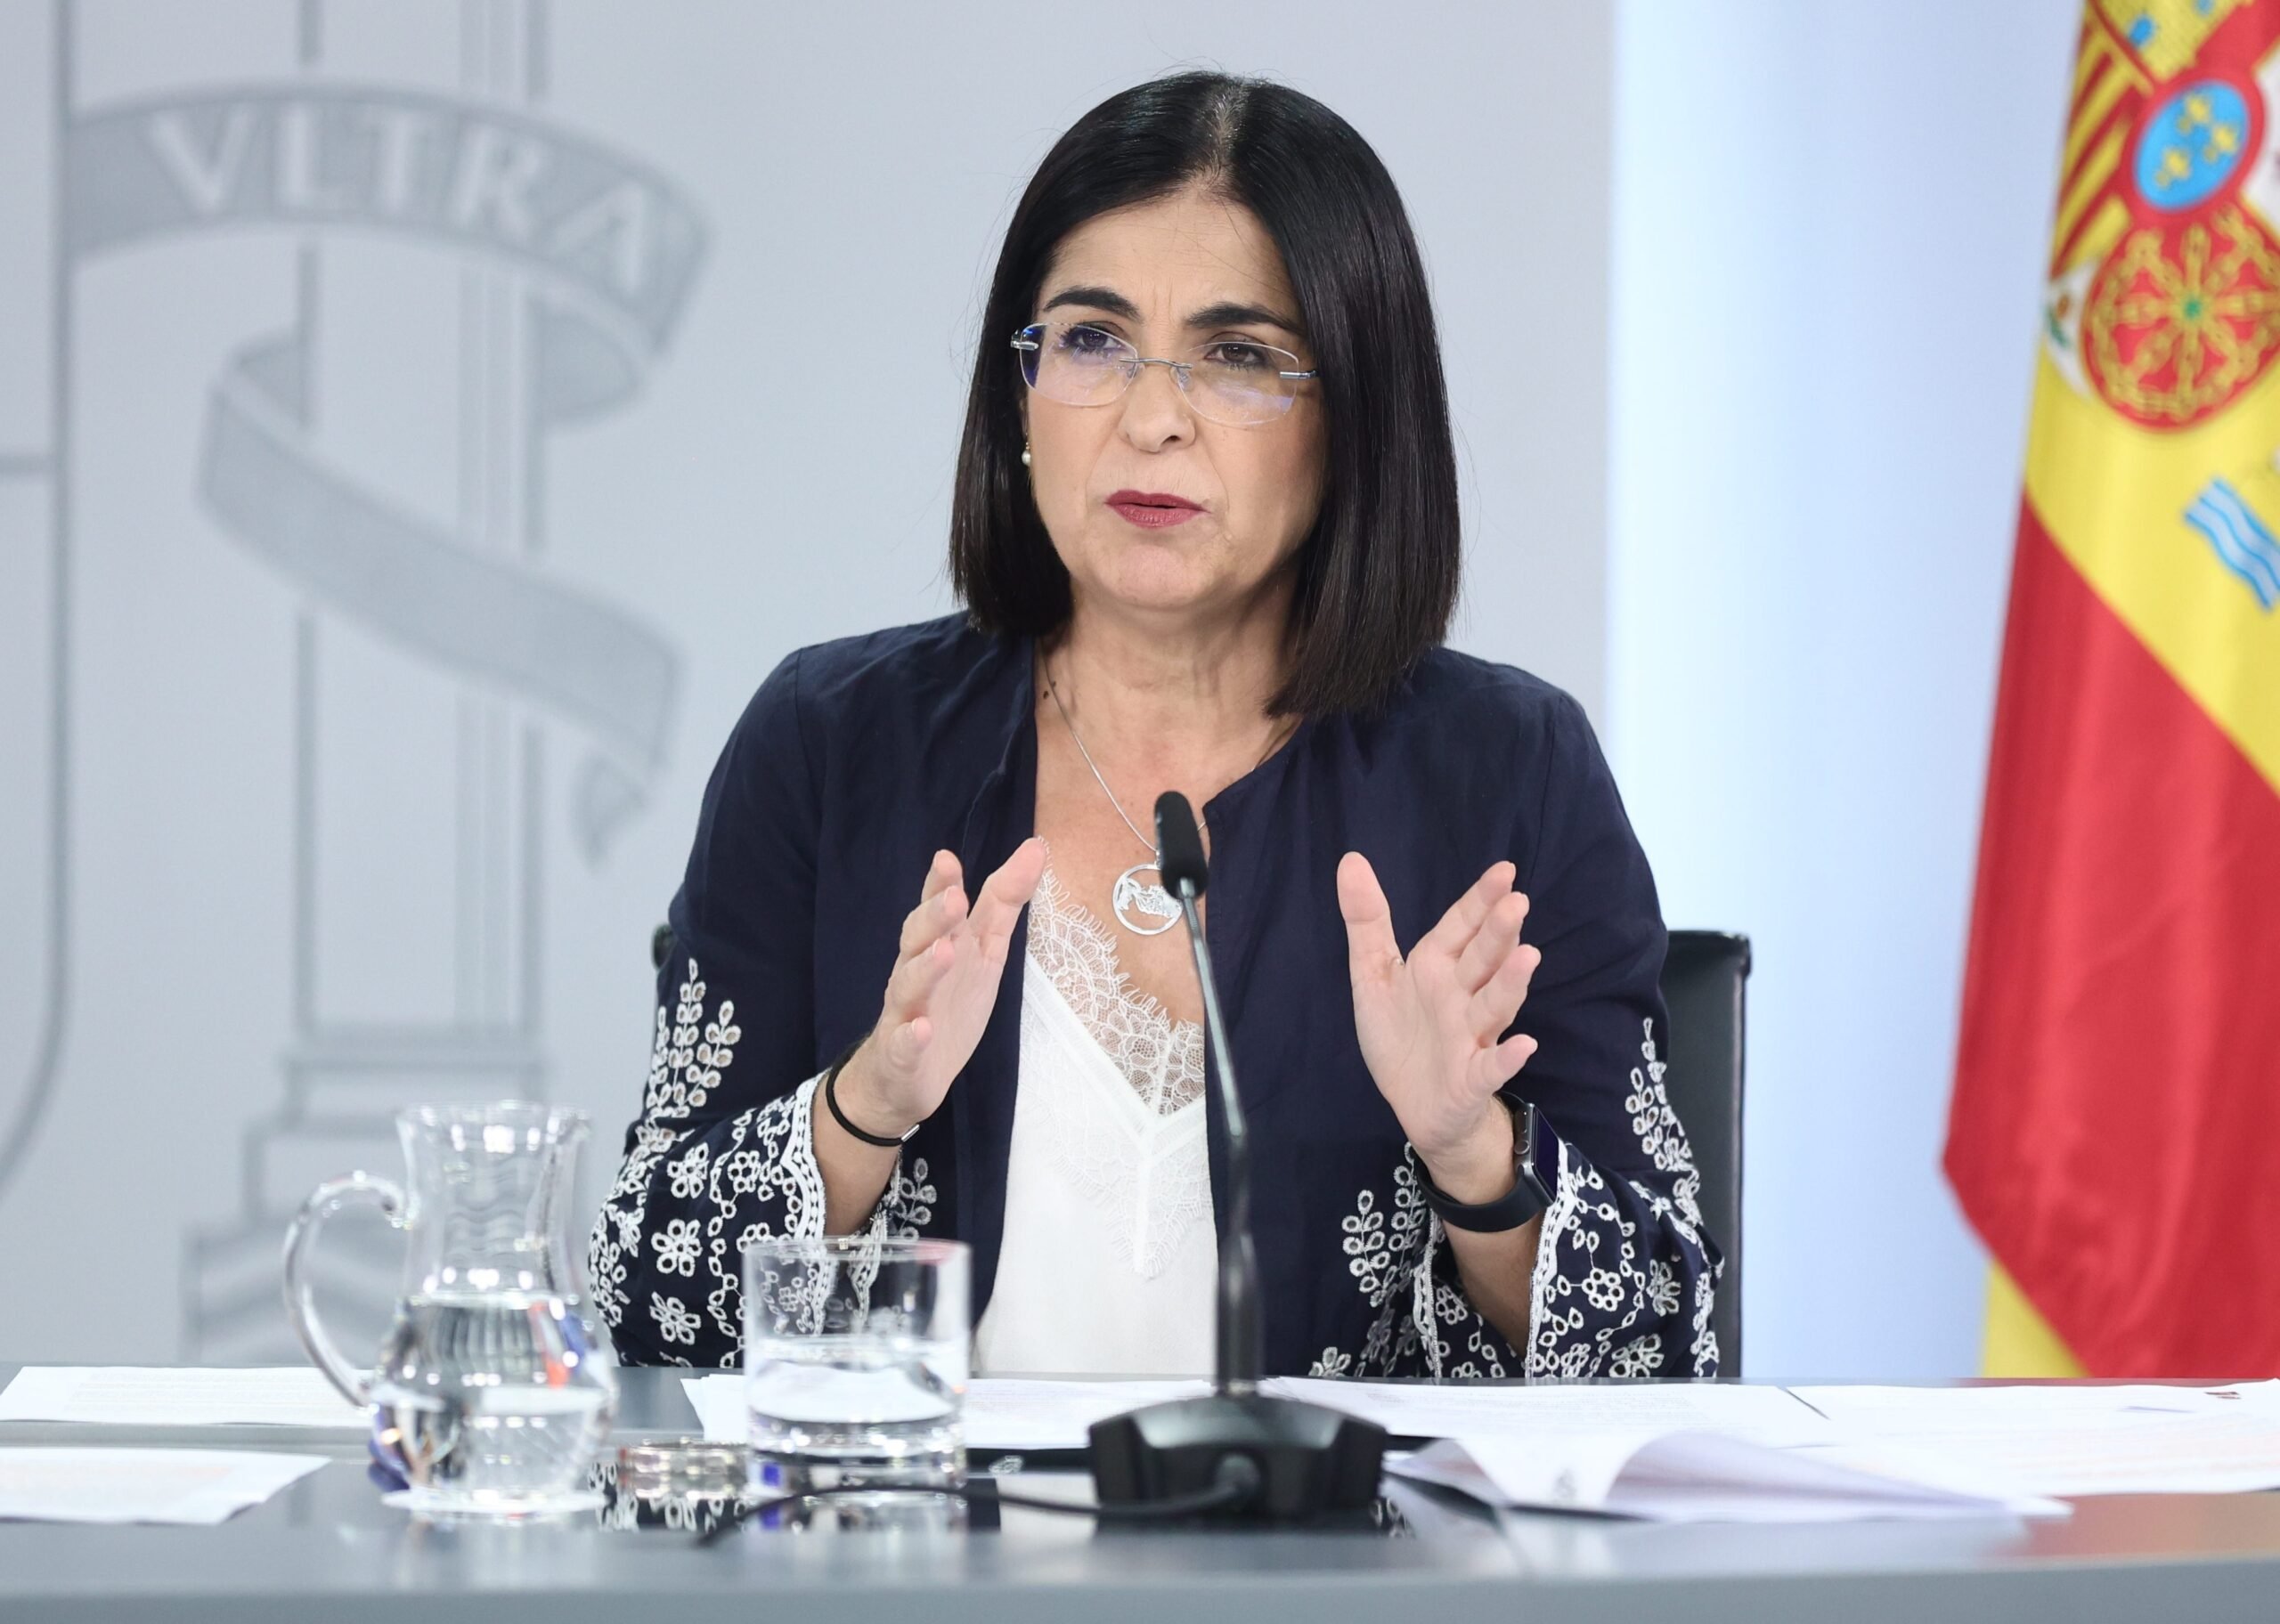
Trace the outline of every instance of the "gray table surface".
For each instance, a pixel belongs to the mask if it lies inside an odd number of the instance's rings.
[[[998,1529],[916,1525],[886,1531],[753,1529],[704,1549],[679,1530],[605,1530],[595,1522],[502,1527],[428,1526],[383,1506],[363,1473],[361,1441],[349,1435],[248,1427],[142,1429],[0,1423],[0,1444],[91,1443],[276,1449],[330,1455],[331,1465],[215,1529],[0,1523],[0,1619],[242,1620],[870,1620],[1192,1624],[1381,1620],[1789,1621],[2280,1619],[2280,1494],[2089,1498],[2065,1521],[1981,1520],[1778,1527],[1648,1525],[1577,1516],[1487,1516],[1451,1497],[1422,1496],[1391,1531],[1099,1531],[1083,1520],[1006,1508]],[[673,1373],[625,1371],[622,1434],[696,1430]]]

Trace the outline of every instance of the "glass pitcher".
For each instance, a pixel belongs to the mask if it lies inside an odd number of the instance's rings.
[[[396,1118],[409,1177],[405,1187],[360,1172],[319,1185],[293,1221],[284,1247],[288,1315],[312,1360],[354,1405],[370,1409],[374,1451],[409,1484],[395,1502],[428,1515],[536,1515],[598,1506],[584,1484],[614,1420],[617,1391],[613,1352],[587,1322],[583,1275],[570,1227],[575,1156],[590,1126],[583,1112],[512,1100],[491,1105],[414,1105]],[[371,1200],[411,1240],[395,1318],[369,1378],[345,1361],[316,1318],[307,1263],[322,1222],[346,1202]]]

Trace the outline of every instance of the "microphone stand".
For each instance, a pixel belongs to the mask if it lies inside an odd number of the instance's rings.
[[[1160,877],[1177,896],[1197,968],[1224,1130],[1226,1214],[1217,1279],[1214,1392],[1209,1396],[1147,1406],[1095,1424],[1088,1432],[1095,1491],[1103,1506],[1187,1504],[1200,1516],[1259,1521],[1291,1521],[1367,1508],[1376,1494],[1388,1436],[1382,1426],[1326,1407],[1259,1393],[1263,1355],[1258,1267],[1250,1216],[1251,1170],[1247,1129],[1234,1074],[1234,1060],[1197,904],[1208,883],[1208,870],[1193,812],[1184,796],[1168,792],[1155,804]]]

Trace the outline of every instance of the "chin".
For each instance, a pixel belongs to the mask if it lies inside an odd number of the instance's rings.
[[[1123,567],[1103,571],[1095,582],[1097,592],[1105,601],[1133,613],[1174,614],[1201,610],[1233,595],[1233,585],[1188,567]]]

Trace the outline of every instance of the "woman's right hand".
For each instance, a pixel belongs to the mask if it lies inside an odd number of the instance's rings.
[[[1016,919],[1039,883],[1046,860],[1045,843],[1033,835],[991,875],[970,905],[958,858],[947,849],[935,853],[917,905],[906,918],[879,1022],[840,1072],[833,1090],[841,1108],[856,1125],[871,1133],[895,1137],[932,1115],[977,1046],[995,1004]]]

